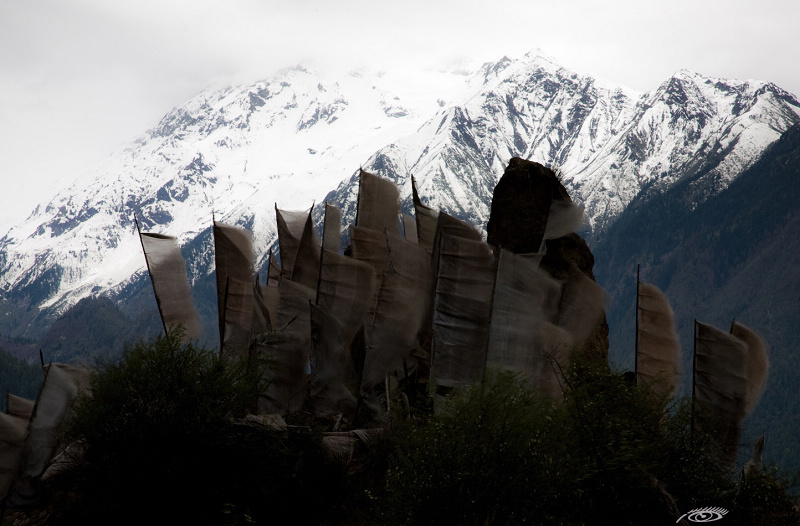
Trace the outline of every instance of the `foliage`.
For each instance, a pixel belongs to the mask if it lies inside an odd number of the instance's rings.
[[[727,508],[736,524],[748,524],[754,509],[764,513],[775,524],[796,524],[795,500],[786,494],[787,485],[772,474],[739,482],[716,466],[714,444],[705,434],[690,435],[690,404],[684,401],[672,403],[626,381],[623,376],[578,358],[564,376],[566,385],[562,401],[543,402],[513,375],[502,374],[449,399],[440,417],[418,422],[398,444],[387,477],[383,518],[388,524],[674,524],[681,514],[696,508],[712,505]]]
[[[68,498],[58,504],[56,523],[108,524],[152,522],[193,524],[202,523],[236,524],[267,517],[283,507],[294,505],[300,516],[313,517],[317,510],[306,506],[305,499],[313,499],[337,472],[327,466],[318,432],[288,437],[264,426],[235,423],[263,388],[261,371],[191,344],[181,344],[180,334],[175,333],[129,347],[118,363],[106,365],[92,376],[92,396],[78,400],[68,437],[84,445],[85,457],[60,479],[61,487],[71,488]]]
[[[482,385],[456,390],[441,403],[433,404],[418,392],[413,407],[397,402],[383,424],[382,438],[368,446],[357,445],[354,458],[344,465],[325,451],[321,430],[313,427],[279,432],[237,420],[260,388],[261,374],[170,335],[129,348],[119,363],[104,367],[93,377],[93,396],[79,401],[70,437],[85,445],[85,457],[58,480],[62,491],[55,493],[51,524],[84,524],[153,522],[183,524],[267,524],[288,519],[300,524],[674,524],[680,515],[709,505],[727,509],[729,524],[794,524],[798,522],[797,500],[786,493],[791,484],[772,469],[755,470],[741,479],[716,467],[713,441],[701,433],[690,434],[690,403],[660,398],[648,387],[639,387],[594,360],[576,356],[563,374],[563,398],[545,400],[512,373],[489,374]]]

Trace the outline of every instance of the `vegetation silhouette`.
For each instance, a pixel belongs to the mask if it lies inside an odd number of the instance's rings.
[[[299,524],[672,524],[681,516],[697,507],[716,506],[728,510],[727,524],[798,524],[797,499],[786,492],[791,483],[771,467],[748,473],[747,477],[734,476],[717,468],[713,441],[703,434],[690,435],[690,403],[656,395],[657,391],[637,386],[580,352],[562,372],[563,400],[545,399],[527,388],[521,378],[509,372],[489,373],[482,385],[454,390],[440,405],[416,391],[411,407],[397,402],[382,424],[383,434],[368,447],[360,443],[350,461],[331,455],[323,445],[323,428],[313,423],[280,431],[239,419],[263,387],[260,372],[190,343],[181,343],[181,335],[172,333],[129,347],[119,362],[100,367],[92,376],[93,395],[79,400],[67,439],[83,446],[85,455],[48,483],[51,497],[46,524],[113,524],[151,522],[178,524],[267,524],[288,518]]]

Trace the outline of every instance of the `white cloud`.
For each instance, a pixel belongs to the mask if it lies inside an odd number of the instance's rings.
[[[637,1],[424,1],[386,2],[365,1],[149,0],[125,1],[90,0],[6,0],[0,4],[0,154],[3,160],[0,223],[29,211],[45,190],[70,180],[116,148],[156,123],[163,114],[209,85],[254,80],[304,60],[321,67],[343,69],[362,64],[388,70],[401,70],[413,78],[413,71],[471,60],[483,61],[518,55],[538,47],[567,67],[641,90],[653,89],[677,69],[686,68],[711,76],[767,79],[800,95],[800,42],[796,37],[796,9],[794,0],[712,2],[681,0],[654,3]]]

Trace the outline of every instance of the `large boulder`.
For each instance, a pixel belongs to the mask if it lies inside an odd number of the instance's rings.
[[[495,187],[492,200],[490,218],[487,224],[487,242],[497,248],[503,248],[515,253],[534,253],[539,251],[544,236],[551,207],[554,201],[571,202],[569,195],[552,170],[538,163],[515,157],[510,160],[503,175]]]
[[[551,210],[558,210],[560,205],[572,204],[571,198],[553,170],[538,163],[515,157],[511,159],[503,175],[495,187],[487,230],[487,242],[497,250],[502,248],[518,254],[537,253],[543,248],[545,253],[540,265],[556,279],[566,283],[569,279],[569,271],[573,264],[584,274],[594,281],[594,257],[584,239],[574,232],[552,239],[547,239],[542,246]],[[589,337],[576,351],[586,353],[607,364],[609,342],[608,337],[609,329],[604,312]]]

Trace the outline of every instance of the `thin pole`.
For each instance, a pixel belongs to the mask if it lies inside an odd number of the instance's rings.
[[[268,255],[267,266],[267,274],[265,282],[266,285],[270,285],[270,274],[271,268],[272,252],[272,248],[270,247]]]
[[[391,247],[387,229],[384,229],[385,238],[390,270],[392,275],[396,274],[393,263]]]
[[[223,345],[225,329],[226,322],[227,306],[229,290],[230,277],[228,275],[226,278],[225,292],[224,294],[223,305],[222,318],[220,326],[220,353],[224,352],[223,351]]]
[[[359,210],[360,206],[360,200],[362,181],[363,167],[360,167],[359,174],[359,183],[357,195],[356,208],[356,214],[354,224],[358,227]]]
[[[147,268],[156,301],[165,335],[165,337],[168,333],[167,327],[164,318],[161,302],[158,294],[156,291],[154,280],[145,249],[139,224],[135,214],[134,215],[134,219],[142,248],[143,254],[144,254]]]
[[[494,263],[494,276],[492,292],[490,301],[489,318],[489,336],[486,341],[486,345],[484,355],[484,373],[483,375],[485,381],[486,375],[488,361],[489,349],[491,337],[492,322],[494,311],[496,288],[499,272],[500,260],[503,256],[502,249],[497,259]]]
[[[433,316],[435,319],[436,307],[436,300],[438,285],[438,280],[441,245],[441,237],[440,233],[441,227],[441,214],[437,219],[437,227],[434,242],[432,258],[432,263],[435,263],[433,277],[433,285],[432,289],[433,295]],[[429,394],[435,394],[436,390],[435,383],[435,373],[436,337],[431,338],[431,364],[429,373],[428,390]],[[431,329],[433,334],[433,320],[431,320]]]
[[[634,358],[635,362],[634,367],[634,381],[638,386],[638,365],[639,343],[639,303],[640,281],[640,265],[637,263],[636,286],[635,317],[635,349]]]
[[[364,376],[364,366],[366,362],[366,329],[362,323],[361,328],[362,338],[364,343],[365,353],[365,358],[364,363],[361,367],[358,376],[358,395],[356,401],[356,405],[354,417],[354,423],[359,417],[359,415],[363,401],[362,388],[362,384]],[[352,346],[353,342],[351,341],[350,345],[352,350]],[[354,362],[356,360],[350,360]]]
[[[278,256],[281,261],[281,278],[283,275],[284,255],[281,249],[281,243],[280,228],[278,224],[279,231],[278,229]],[[276,225],[280,216],[280,213],[276,202],[274,205],[276,216]],[[271,248],[270,251],[271,253]]]
[[[323,223],[322,236],[320,250],[319,266],[317,286],[316,288],[315,305],[319,305],[320,290],[322,275],[323,263],[323,259],[325,248],[325,233],[327,221],[327,199],[324,203]]]
[[[696,318],[694,321],[694,338],[693,355],[692,378],[691,408],[690,429],[690,438],[692,449],[694,445],[695,413],[695,400],[696,378],[696,367],[697,357],[696,353],[697,349],[697,328],[698,326]]]
[[[414,216],[417,229],[417,242],[419,242],[421,229],[419,216],[417,206],[422,204],[417,191],[415,178],[411,174],[412,190],[412,200],[414,207]]]

